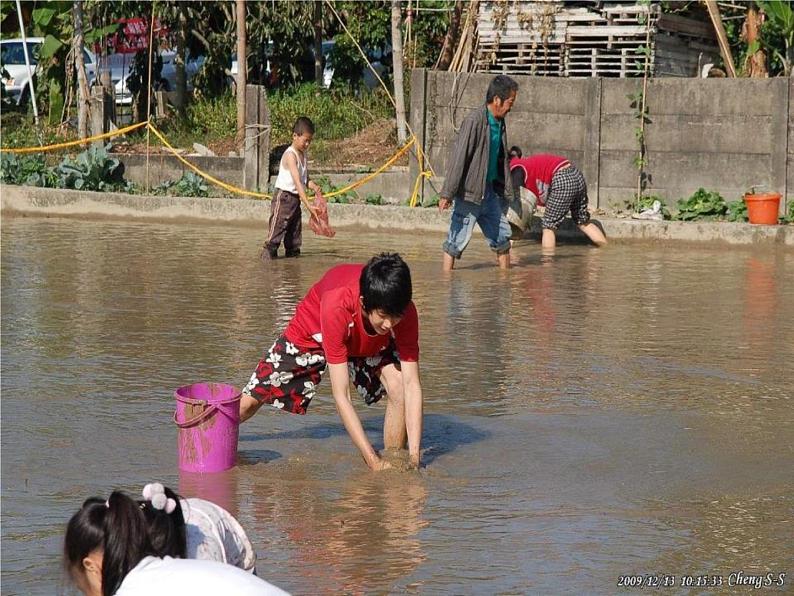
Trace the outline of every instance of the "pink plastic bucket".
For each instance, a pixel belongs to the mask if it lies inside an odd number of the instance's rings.
[[[199,383],[180,387],[175,391],[176,405],[174,420],[179,429],[178,438],[179,469],[189,472],[219,472],[233,467],[236,461],[239,427],[239,409],[240,393],[234,386],[220,383]]]

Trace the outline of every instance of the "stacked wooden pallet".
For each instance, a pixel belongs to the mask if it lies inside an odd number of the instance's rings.
[[[648,26],[654,33],[658,19],[659,5],[628,5],[608,6],[599,11],[590,12],[590,19],[586,22],[582,21],[569,25],[566,30],[566,53],[565,76],[590,77],[606,76],[613,77],[624,77],[642,74],[645,57],[642,51],[648,37]],[[651,66],[653,63],[653,47],[651,43]]]
[[[658,75],[695,76],[704,56],[718,53],[713,34],[707,24],[673,15],[662,15],[659,4],[630,4],[615,2],[565,2],[561,0],[497,0],[480,3],[478,21],[479,40],[475,66],[477,71],[554,76],[596,77],[600,76],[625,77],[641,75],[645,61],[644,49],[650,32],[649,50],[651,73]]]

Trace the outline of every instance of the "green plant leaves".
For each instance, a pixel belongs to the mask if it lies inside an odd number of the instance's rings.
[[[702,220],[711,220],[720,219],[727,211],[727,206],[722,196],[717,192],[710,192],[701,187],[693,195],[686,199],[680,199],[678,202],[678,212],[675,218],[683,221]]]
[[[40,50],[40,58],[45,59],[49,58],[55,55],[59,49],[65,45],[65,44],[49,33],[45,38]]]
[[[33,10],[31,16],[34,23],[41,28],[49,26],[55,16],[59,11],[55,8],[44,7]]]

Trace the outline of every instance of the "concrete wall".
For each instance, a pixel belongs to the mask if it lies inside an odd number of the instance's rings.
[[[413,189],[407,177],[408,168],[395,166],[377,176],[355,190],[363,200],[369,194],[379,194],[390,203],[406,203]],[[244,161],[243,157],[186,156],[187,160],[214,177],[222,181],[243,189],[243,169]],[[149,178],[151,187],[170,180],[178,180],[185,172],[192,171],[171,155],[158,155],[150,155],[149,164]],[[139,154],[113,154],[125,165],[125,178],[141,186],[145,185],[146,175],[146,156]],[[310,171],[312,177],[326,176],[336,186],[343,186],[367,176],[367,172],[314,169]],[[275,176],[270,176],[270,185],[275,181]],[[372,164],[376,167],[382,164]],[[260,189],[265,192],[269,189]]]
[[[42,217],[61,217],[131,219],[178,223],[184,221],[203,222],[214,225],[230,225],[250,227],[261,231],[269,216],[270,203],[264,200],[215,198],[187,198],[164,196],[151,196],[0,185],[0,207],[4,217],[22,213]],[[794,226],[753,225],[744,223],[666,221],[662,222],[598,218],[610,240],[713,242],[725,244],[777,247],[794,252]],[[438,233],[438,249],[449,226],[450,211],[441,212],[434,208],[411,208],[404,206],[379,206],[356,204],[329,204],[330,221],[335,228],[352,227],[366,227],[384,230],[386,234],[402,231],[408,233]],[[567,219],[559,231],[560,240],[586,242],[585,236]],[[535,218],[529,237],[538,240],[540,236],[539,220]],[[309,214],[303,209],[304,222]]]
[[[239,157],[189,156],[184,156],[188,161],[204,171],[222,181],[239,187],[243,187],[243,167],[244,159]],[[157,154],[149,156],[149,181],[151,188],[165,181],[175,181],[181,178],[184,173],[192,170],[188,168],[172,155]],[[143,186],[146,180],[146,155],[140,154],[112,154],[125,165],[125,179]]]
[[[409,199],[413,189],[408,178],[408,167],[394,166],[358,187],[355,191],[363,201],[368,194],[380,194],[389,204],[406,204]],[[327,177],[335,187],[342,187],[365,177],[369,173],[357,171],[345,171],[317,169],[310,171],[313,178],[323,176]],[[373,164],[379,166],[382,164]]]
[[[660,195],[670,204],[702,187],[720,192],[728,201],[737,199],[752,186],[764,186],[794,201],[794,79],[697,79],[662,78],[649,80],[647,98],[650,122],[646,128],[650,181],[647,193]],[[641,88],[642,82],[636,79],[576,79],[533,77],[515,77],[520,86],[518,99],[507,119],[508,143],[520,145],[525,153],[548,152],[563,154],[579,165],[587,178],[592,206],[607,208],[621,206],[636,193],[637,171],[633,161],[637,153],[635,112],[627,96]],[[411,125],[424,144],[436,174],[431,184],[424,184],[425,196],[433,196],[441,187],[449,153],[459,124],[470,110],[483,105],[486,88],[493,75],[438,72],[419,69],[412,72]],[[415,175],[418,166],[412,158],[411,173]]]

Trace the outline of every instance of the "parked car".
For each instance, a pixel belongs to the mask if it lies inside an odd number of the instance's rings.
[[[133,100],[128,81],[135,54],[111,54],[102,60],[101,70],[109,68],[112,83],[114,87],[116,104],[125,105],[130,105]],[[175,60],[177,55],[175,51],[162,51],[160,55],[163,61],[160,77],[154,84],[155,90],[173,91],[176,87],[176,67]],[[188,56],[186,67],[187,87],[189,91],[193,89],[192,80],[202,67],[205,57],[201,56],[192,57]]]
[[[3,75],[3,82],[6,92],[16,105],[24,105],[30,98],[30,79],[25,61],[23,44],[22,39],[5,39],[0,41],[0,63],[8,74],[8,76]],[[39,53],[44,38],[38,37],[32,37],[26,39],[30,64],[33,74],[37,74]],[[88,50],[84,50],[84,59],[87,77],[90,82],[94,78],[96,69],[96,56]]]
[[[335,44],[334,40],[322,41],[323,74],[322,86],[327,89],[331,87],[335,70],[332,55]],[[368,57],[378,76],[382,77],[387,67],[382,62],[384,57],[380,51]],[[369,89],[373,89],[379,85],[377,78],[369,68],[364,68],[361,74],[364,85]],[[230,87],[234,88],[236,84],[236,77],[238,70],[237,54],[233,54],[228,82]],[[268,59],[266,68],[271,86],[275,86],[278,81],[278,74],[271,67],[270,59]],[[313,72],[313,59],[314,51],[312,46],[308,57],[309,61],[301,69],[306,71],[306,77],[309,71]],[[272,41],[267,46],[272,49]]]

